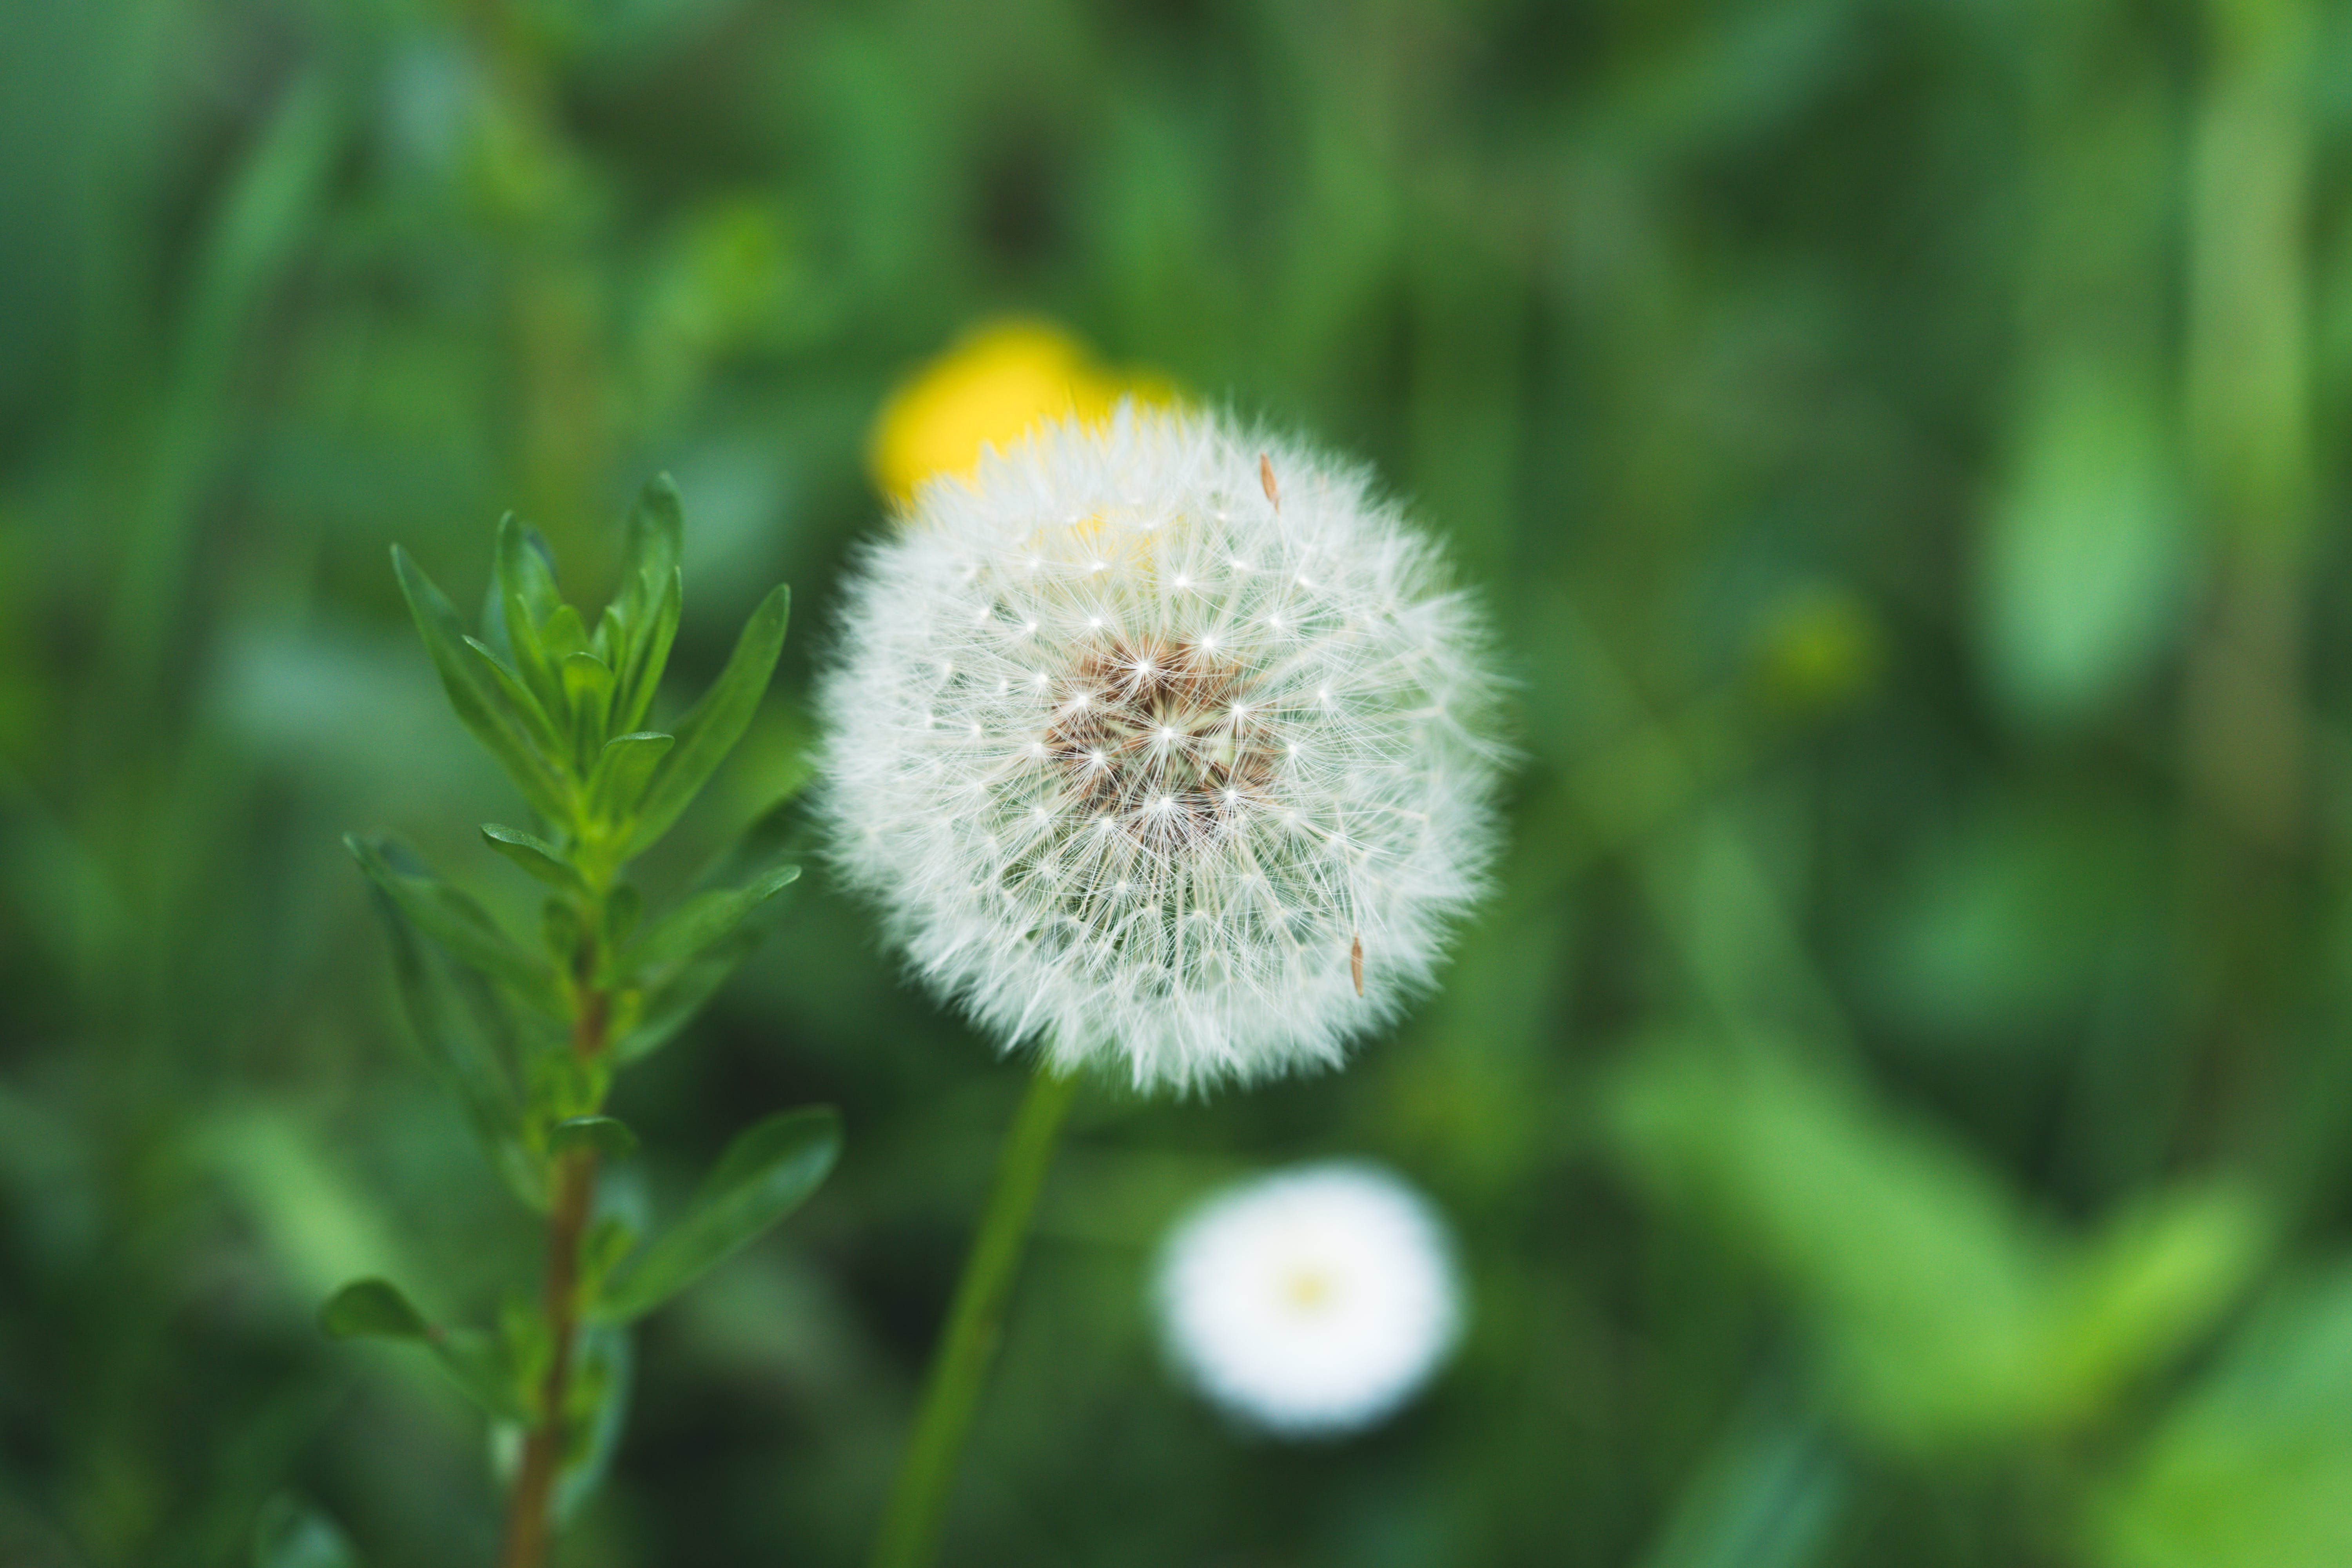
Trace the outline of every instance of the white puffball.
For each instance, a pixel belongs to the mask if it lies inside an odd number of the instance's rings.
[[[1370,1163],[1344,1162],[1311,1165],[1258,1179],[1212,1200],[1176,1227],[1165,1247],[1156,1287],[1165,1340],[1176,1363],[1211,1400],[1248,1422],[1288,1436],[1328,1436],[1366,1426],[1391,1414],[1426,1382],[1455,1344],[1462,1318],[1460,1291],[1444,1225],[1430,1205],[1401,1179]]]
[[[897,533],[868,547],[845,585],[842,635],[822,693],[827,731],[821,802],[844,879],[876,899],[915,971],[1007,1046],[1032,1040],[1057,1071],[1106,1066],[1139,1087],[1192,1090],[1339,1063],[1349,1042],[1394,1020],[1433,976],[1452,926],[1485,885],[1495,850],[1492,688],[1483,618],[1447,581],[1435,546],[1351,464],[1210,415],[1121,408],[1109,422],[1047,425],[963,479],[927,484]]]

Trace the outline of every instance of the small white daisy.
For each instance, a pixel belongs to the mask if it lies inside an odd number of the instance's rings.
[[[1343,1162],[1311,1165],[1258,1179],[1213,1200],[1181,1224],[1166,1245],[1156,1285],[1163,1337],[1176,1363],[1210,1399],[1238,1417],[1286,1436],[1329,1436],[1370,1426],[1391,1414],[1423,1385],[1454,1347],[1462,1320],[1460,1291],[1444,1225],[1428,1203],[1399,1178],[1375,1165]]]

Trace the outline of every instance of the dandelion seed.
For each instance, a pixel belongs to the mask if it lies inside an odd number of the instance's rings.
[[[1156,1281],[1162,1335],[1175,1363],[1213,1403],[1251,1424],[1291,1436],[1333,1436],[1371,1425],[1393,1413],[1428,1381],[1457,1340],[1463,1312],[1444,1226],[1425,1200],[1391,1173],[1358,1163],[1329,1163],[1265,1176],[1212,1200],[1178,1226],[1165,1246]]]
[[[1349,1040],[1392,1019],[1430,976],[1453,921],[1480,889],[1493,854],[1494,747],[1478,729],[1490,704],[1482,623],[1464,597],[1445,589],[1435,550],[1351,468],[1208,416],[1127,408],[1104,424],[1047,425],[963,480],[923,486],[913,503],[920,522],[870,548],[849,585],[840,650],[822,693],[829,732],[823,800],[845,880],[877,898],[917,972],[1009,1045],[1033,1038],[1057,1069],[1111,1063],[1139,1088],[1192,1089],[1339,1061]],[[1219,507],[1255,479],[1274,501],[1276,464],[1318,501],[1289,517]],[[1099,515],[1121,495],[1167,521],[1154,531],[1054,532],[1045,519]],[[994,741],[929,755],[912,721],[929,707],[950,730]],[[1200,600],[1162,591],[1192,564],[1223,560],[1234,572]],[[1362,973],[1357,942],[1381,955],[1376,973]],[[945,665],[955,681],[916,679]]]

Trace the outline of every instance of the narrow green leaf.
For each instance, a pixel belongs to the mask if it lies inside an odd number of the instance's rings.
[[[604,744],[614,685],[613,669],[593,653],[583,651],[566,656],[560,668],[572,734],[583,764]]]
[[[604,1214],[593,1224],[583,1244],[581,1261],[583,1279],[590,1282],[590,1289],[610,1274],[639,1240],[636,1226],[620,1214]]]
[[[430,874],[403,872],[393,868],[380,847],[346,834],[345,844],[366,872],[423,934],[436,941],[459,962],[510,984],[531,1004],[559,1015],[564,1010],[554,976],[543,963],[516,944],[481,905],[463,892]]]
[[[626,1323],[654,1310],[800,1205],[824,1179],[839,1155],[843,1136],[838,1113],[828,1106],[783,1112],[754,1125],[734,1140],[673,1226],[614,1273],[591,1310],[598,1321]]]
[[[2050,1237],[1982,1157],[1886,1107],[1856,1083],[1790,1052],[1724,1053],[1694,1042],[1664,1042],[1629,1059],[1604,1102],[1619,1148],[1636,1177],[1667,1201],[1712,1218],[1793,1295],[1817,1341],[1825,1377],[1847,1416],[1892,1447],[1925,1452],[1945,1445],[2011,1441],[2047,1425],[2062,1394],[2046,1353],[2057,1294]]]
[[[509,511],[501,518],[497,533],[495,573],[503,592],[516,606],[519,619],[536,630],[562,603],[551,549],[541,533]]]
[[[644,487],[627,521],[622,569],[628,581],[665,586],[683,563],[683,521],[681,499],[670,474],[658,472]]]
[[[321,1328],[331,1338],[373,1337],[421,1341],[430,1337],[431,1324],[396,1286],[383,1279],[364,1279],[344,1286],[323,1304],[319,1314]]]
[[[707,947],[666,979],[657,979],[650,994],[638,997],[614,1043],[614,1060],[624,1064],[649,1054],[677,1037],[758,946],[785,900],[778,898],[760,905],[730,934]],[[789,800],[771,808],[696,879],[697,891],[749,885],[785,871],[785,859],[804,847],[808,830],[802,812]],[[607,949],[619,950],[620,939],[608,937]]]
[[[631,851],[652,843],[667,832],[741,737],[763,696],[784,637],[789,615],[789,589],[782,584],[761,603],[743,629],[730,661],[714,684],[675,727],[678,743],[657,770],[630,843]]]
[[[373,1337],[415,1342],[430,1350],[447,1375],[488,1413],[505,1419],[520,1419],[524,1405],[509,1366],[493,1338],[478,1330],[436,1328],[391,1281],[368,1278],[343,1287],[320,1308],[320,1326],[332,1338]]]
[[[694,890],[748,885],[806,856],[814,836],[804,809],[789,795],[775,802],[749,825],[736,840],[703,868],[692,885]]]
[[[1768,1394],[1733,1416],[1712,1453],[1697,1464],[1666,1514],[1661,1533],[1638,1560],[1638,1568],[1803,1568],[1822,1561],[1825,1545],[1849,1510],[1856,1487],[1852,1464],[1811,1414],[1788,1410]]]
[[[2063,337],[2039,344],[2041,365],[2028,360],[2007,478],[1981,531],[1979,638],[1993,694],[2019,719],[2045,725],[2080,722],[2159,668],[2188,624],[2194,605],[2197,537],[2162,379],[2126,358],[2084,354],[2078,342]]]
[[[651,618],[634,646],[628,668],[624,671],[620,697],[614,721],[616,728],[628,729],[641,725],[652,706],[674,642],[682,612],[682,574],[674,565],[658,583],[646,582],[646,595],[652,601]]]
[[[371,884],[370,893],[391,942],[395,977],[411,1025],[433,1069],[458,1098],[490,1163],[527,1207],[544,1208],[546,1200],[543,1167],[521,1140],[520,1105],[510,1064],[517,1058],[512,1026],[488,983],[430,946],[381,886]]]
[[[485,590],[482,608],[478,620],[478,638],[498,662],[512,665],[514,640],[509,630],[509,619],[497,579],[494,574]]]
[[[569,973],[574,972],[583,931],[579,911],[565,899],[551,897],[542,903],[541,913],[541,933],[543,949],[553,959],[557,973]]]
[[[2238,1300],[2267,1261],[2275,1226],[2254,1193],[2230,1181],[2208,1179],[2143,1197],[2112,1219],[2074,1258],[2053,1327],[2050,1383],[2063,1390],[2069,1415],[2103,1415],[2132,1383],[2193,1346]]]
[[[619,954],[613,965],[613,974],[622,979],[664,971],[691,961],[734,932],[754,910],[800,877],[799,866],[775,867],[746,887],[712,889],[690,896],[654,923]]]
[[[176,647],[206,515],[204,499],[237,426],[234,398],[225,396],[289,274],[310,253],[332,204],[337,172],[362,123],[334,68],[322,58],[306,65],[279,88],[247,101],[255,116],[240,151],[212,170],[217,198],[191,212],[185,248],[175,247],[174,330],[166,342],[149,338],[142,346],[148,366],[163,374],[152,382],[154,418],[118,517],[120,573],[106,621],[102,666],[139,679],[117,700],[146,693]],[[8,11],[5,46],[11,68],[21,70],[41,56],[23,25],[26,17],[98,16],[48,6],[35,14],[19,7]],[[12,258],[40,252],[33,229],[57,230],[62,214],[43,220],[12,216],[5,239]],[[33,102],[26,75],[11,75],[7,90],[12,112]],[[10,290],[10,321],[22,321],[34,298]]]
[[[550,765],[550,760],[562,757],[567,750],[561,737],[569,731],[558,723],[567,711],[560,700],[550,708],[480,639],[467,636],[463,642],[475,662],[475,671],[506,704],[527,741],[536,748],[550,778],[561,778],[561,767]]]
[[[2346,1561],[2346,1502],[2352,1495],[2352,1273],[2340,1261],[2320,1271],[2297,1271],[2273,1288],[2193,1377],[2132,1426],[2086,1491],[2082,1516],[2090,1527],[2086,1562],[2119,1568],[2332,1568]]]
[[[435,1331],[426,1342],[446,1372],[464,1393],[488,1414],[502,1419],[514,1420],[525,1417],[526,1405],[520,1381],[497,1339],[487,1331],[467,1327]]]
[[[590,651],[615,671],[615,679],[625,663],[629,651],[627,644],[628,634],[626,618],[619,605],[610,605],[604,610],[591,642]]]
[[[566,1119],[549,1130],[548,1147],[551,1155],[590,1150],[604,1157],[616,1159],[630,1155],[640,1146],[637,1137],[623,1121],[610,1116],[595,1115]]]
[[[623,1064],[644,1058],[673,1038],[698,1015],[712,995],[754,951],[763,933],[749,922],[679,969],[651,994],[636,1018],[614,1044],[614,1061]]]
[[[467,651],[467,637],[451,603],[398,545],[391,551],[394,570],[415,624],[454,710],[470,731],[490,752],[532,806],[553,821],[564,820],[563,791],[499,693],[485,686],[476,658]]]
[[[562,661],[576,653],[585,653],[588,648],[588,637],[579,612],[570,604],[560,604],[545,618],[539,628],[540,641],[551,664],[560,668]]]
[[[658,731],[640,731],[615,737],[603,747],[590,777],[588,794],[591,820],[602,823],[625,822],[641,801],[660,762],[674,748],[675,736]]]
[[[564,891],[584,894],[587,889],[579,873],[553,845],[529,833],[498,824],[483,824],[480,830],[487,844],[541,881]]]
[[[635,885],[624,882],[615,885],[606,899],[603,939],[607,950],[618,948],[633,932],[643,912],[642,894]]]
[[[616,1453],[628,1406],[634,1375],[634,1354],[630,1336],[625,1329],[604,1324],[584,1325],[578,1344],[578,1367],[565,1419],[576,1437],[559,1472],[551,1510],[558,1524],[569,1521],[602,1484]]]
[[[498,1308],[496,1336],[503,1363],[514,1368],[520,1385],[534,1391],[541,1387],[552,1352],[552,1341],[540,1300],[511,1288],[502,1294]],[[537,1409],[536,1398],[530,1401],[531,1409]]]
[[[561,691],[540,628],[562,602],[555,580],[552,557],[543,539],[509,512],[499,522],[494,557],[493,589],[501,604],[514,666],[523,681],[551,710],[561,710]]]
[[[642,723],[676,629],[677,606],[672,596],[682,559],[682,507],[674,483],[667,474],[659,474],[646,484],[629,518],[622,563],[624,587],[607,616],[618,613],[614,663],[618,679],[614,729],[631,730]]]

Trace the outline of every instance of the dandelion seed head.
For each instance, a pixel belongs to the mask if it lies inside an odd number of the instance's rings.
[[[1367,1426],[1391,1415],[1423,1385],[1455,1344],[1462,1317],[1460,1292],[1444,1224],[1425,1200],[1396,1176],[1374,1165],[1342,1162],[1307,1166],[1257,1179],[1213,1199],[1177,1226],[1165,1246],[1156,1280],[1158,1317],[1172,1362],[1211,1400],[1242,1420],[1291,1436],[1333,1436]]]
[[[914,524],[869,547],[847,585],[842,637],[821,696],[829,735],[822,799],[845,879],[876,898],[916,972],[1009,1046],[1033,1040],[1058,1068],[1105,1064],[1142,1088],[1195,1089],[1339,1061],[1349,1041],[1391,1020],[1428,982],[1452,922],[1480,890],[1493,855],[1495,748],[1480,728],[1492,704],[1482,621],[1463,596],[1447,589],[1435,549],[1352,467],[1209,415],[1127,406],[1104,422],[1065,421],[916,492]],[[1282,508],[1227,503],[1259,493],[1261,456],[1281,482]],[[1363,994],[1350,973],[1354,943],[1363,953]]]

